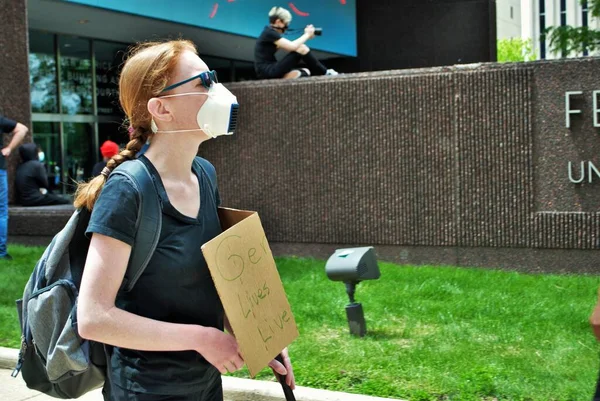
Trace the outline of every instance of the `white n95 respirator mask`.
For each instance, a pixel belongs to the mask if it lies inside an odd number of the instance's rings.
[[[196,119],[199,128],[180,130],[171,130],[167,131],[159,130],[154,121],[151,122],[151,128],[154,133],[170,133],[189,132],[201,130],[212,138],[224,135],[233,135],[236,129],[239,106],[237,99],[229,90],[219,83],[213,83],[208,92],[193,92],[161,96],[157,98],[165,98],[185,96],[208,96],[208,98],[197,113]]]

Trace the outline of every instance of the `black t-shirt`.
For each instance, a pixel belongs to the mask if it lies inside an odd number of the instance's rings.
[[[0,133],[11,133],[15,128],[17,124],[17,122],[7,118],[0,116]],[[6,170],[6,161],[4,155],[3,156],[1,152],[0,155],[0,169]],[[0,143],[0,148],[2,148],[4,144]]]
[[[172,206],[157,171],[144,155],[140,159],[148,166],[156,183],[162,205],[162,227],[157,247],[147,267],[130,293],[119,293],[116,302],[117,307],[138,315],[161,321],[184,324],[195,324],[223,329],[224,311],[201,250],[202,245],[222,232],[217,212],[219,198],[217,189],[213,193],[207,177],[194,166],[200,189],[200,207],[197,219],[183,215]],[[114,347],[111,359],[110,375],[113,382],[120,387],[137,392],[157,394],[186,394],[199,391],[211,385],[220,376],[219,372],[196,351],[166,352],[141,351]],[[98,233],[115,238],[130,245],[134,243],[136,218],[138,207],[136,192],[131,182],[123,176],[113,176],[108,179],[93,209],[87,233]],[[214,167],[210,164],[208,174],[215,175]]]
[[[106,167],[107,162],[106,162],[103,160],[95,164],[93,167],[91,175],[93,177],[95,177],[101,174],[102,170]]]
[[[275,55],[277,48],[275,42],[282,38],[282,34],[269,26],[265,26],[255,45],[254,56],[256,66],[259,66],[263,64],[271,64],[277,62]]]

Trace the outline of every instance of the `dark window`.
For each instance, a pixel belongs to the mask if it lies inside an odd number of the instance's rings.
[[[71,185],[75,181],[79,182],[88,179],[91,175],[92,168],[95,161],[94,153],[97,151],[93,147],[93,139],[92,141],[93,129],[92,124],[86,123],[63,123],[63,134],[65,158],[64,163],[65,169],[62,173],[63,184]],[[68,188],[67,191],[72,192],[75,188]]]
[[[120,148],[125,148],[125,147],[129,141],[129,135],[126,128],[123,124],[121,119],[115,119],[114,121],[98,123],[98,148],[95,153],[97,154],[98,160],[102,160],[99,148],[105,141],[110,140],[118,144]]]
[[[122,64],[127,50],[127,46],[122,44],[102,41],[94,41],[96,80],[97,109],[98,115],[121,115],[120,109],[118,91],[119,68]]]
[[[92,85],[91,57],[90,50],[90,41],[86,39],[66,36],[59,36],[60,73],[61,105],[62,113],[70,115],[79,114],[93,114]]]
[[[61,159],[60,140],[60,127],[58,122],[32,122],[34,141],[44,153],[45,157],[43,163],[46,169],[48,176],[49,189],[58,193],[62,192],[62,185],[63,181],[61,175],[61,170],[60,166],[62,165]]]
[[[231,60],[222,58],[207,56],[201,56],[202,60],[206,63],[209,69],[216,71],[219,82],[224,83],[233,81],[231,71]]]
[[[545,0],[539,0],[539,16],[540,34],[541,38],[540,39],[540,58],[545,60],[546,56],[546,41],[544,36],[546,27],[545,20]]]
[[[510,18],[513,19],[514,19],[514,11],[513,6],[510,6]]]
[[[30,50],[29,57],[31,104],[32,113],[58,113],[57,83],[57,75],[55,51],[55,35],[36,31],[30,31],[29,36]]]
[[[586,0],[582,1],[582,26],[584,27],[588,27],[588,2],[589,1]],[[589,53],[586,46],[583,52],[584,57],[585,56],[589,55]]]
[[[566,4],[566,0],[560,0],[560,20],[561,26],[566,26],[567,24],[567,17]],[[560,53],[563,58],[566,57],[566,53],[564,50]]]
[[[240,61],[234,61],[234,65],[235,81],[243,81],[252,80],[256,79],[256,74],[254,69],[254,65],[252,62]]]

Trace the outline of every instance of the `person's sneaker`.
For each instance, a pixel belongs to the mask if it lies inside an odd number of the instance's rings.
[[[339,73],[333,69],[328,69],[325,75],[333,76],[335,75],[339,75]]]
[[[9,254],[7,254],[3,256],[0,256],[0,260],[11,261],[13,260],[12,256]]]

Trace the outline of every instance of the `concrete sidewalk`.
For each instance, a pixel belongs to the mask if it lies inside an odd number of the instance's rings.
[[[281,386],[275,382],[244,379],[223,376],[224,401],[285,401]],[[12,370],[15,365],[17,356],[17,350],[0,347],[0,401],[23,401],[27,400],[36,401],[55,401],[56,399],[28,389],[20,376],[15,379],[11,377]],[[297,387],[294,393],[297,401],[390,401],[391,399],[320,390],[303,387]],[[104,401],[100,390],[95,390],[78,399],[84,401]]]

